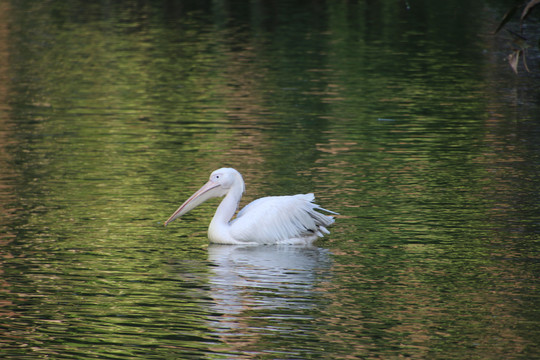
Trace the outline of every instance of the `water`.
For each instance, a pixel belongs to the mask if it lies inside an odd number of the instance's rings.
[[[0,153],[0,327],[0,354],[7,359],[177,358],[246,359],[408,358],[529,359],[540,356],[538,283],[540,243],[538,73],[514,75],[505,61],[505,41],[490,34],[506,9],[495,2],[465,3],[457,0],[435,5],[421,2],[382,1],[377,3],[267,2],[100,3],[38,3],[0,2]],[[206,230],[217,202],[210,202],[163,229],[162,223],[217,167],[234,166],[245,176],[247,191],[241,205],[261,196],[314,192],[320,205],[340,213],[331,235],[309,247],[241,247],[208,245]],[[532,49],[528,67],[538,62]]]

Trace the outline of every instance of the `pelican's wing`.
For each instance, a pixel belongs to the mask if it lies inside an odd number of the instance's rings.
[[[237,217],[231,224],[231,235],[240,241],[251,241],[268,244],[282,243],[292,239],[309,238],[313,240],[322,235],[322,232],[329,233],[326,227],[334,223],[334,217],[315,211],[320,210],[335,214],[313,203],[314,194],[299,194],[301,195],[268,197],[256,200],[246,206],[238,213]]]

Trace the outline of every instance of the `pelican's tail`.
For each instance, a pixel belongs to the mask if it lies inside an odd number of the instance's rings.
[[[310,194],[305,194],[306,198],[310,203],[313,209],[309,213],[315,222],[317,229],[317,235],[320,237],[324,237],[323,233],[330,234],[330,231],[326,228],[332,224],[336,221],[333,216],[323,214],[315,210],[319,210],[335,215],[340,215],[337,213],[321,207],[313,202],[315,198],[314,193],[308,193]]]

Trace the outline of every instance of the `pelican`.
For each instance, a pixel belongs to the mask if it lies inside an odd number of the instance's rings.
[[[324,209],[318,205],[313,203],[315,197],[313,193],[288,196],[274,196],[257,199],[246,206],[238,213],[235,219],[231,221],[245,190],[245,185],[241,174],[233,168],[221,168],[211,173],[209,181],[183,203],[170,217],[164,224],[166,226],[171,222],[211,198],[225,196],[218,207],[208,229],[208,237],[211,243],[231,244],[310,244],[319,237],[323,237],[323,233],[330,234],[326,228],[335,222],[334,217],[315,211],[320,210],[336,215],[337,213]]]

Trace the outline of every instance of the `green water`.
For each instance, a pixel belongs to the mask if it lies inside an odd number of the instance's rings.
[[[495,2],[453,1],[435,4],[420,1],[340,2],[221,2],[0,2],[0,354],[7,359],[134,359],[328,359],[332,358],[391,359],[530,359],[540,356],[538,280],[540,240],[540,123],[538,74],[514,74],[505,61],[506,47],[491,31],[506,9]],[[243,174],[247,190],[241,205],[262,196],[314,192],[320,205],[341,214],[327,236],[312,247],[241,247],[208,245],[206,230],[218,201],[210,201],[164,229],[163,221],[206,180],[212,169],[231,165]]]

